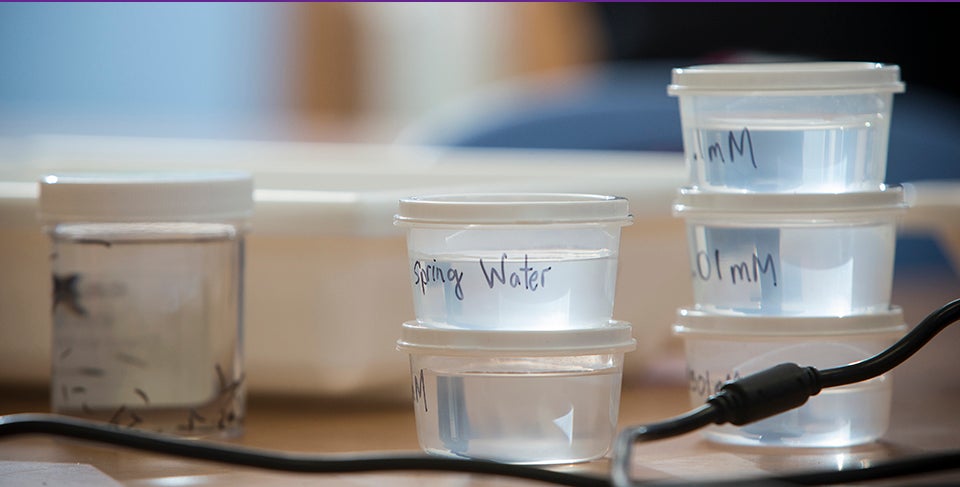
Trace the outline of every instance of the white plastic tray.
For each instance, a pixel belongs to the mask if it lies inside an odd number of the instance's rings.
[[[43,385],[49,380],[50,292],[49,245],[36,219],[36,180],[43,175],[58,171],[192,169],[242,169],[254,173],[256,206],[247,248],[245,349],[248,384],[256,392],[409,400],[407,355],[394,350],[402,323],[413,318],[405,240],[393,220],[400,197],[437,192],[498,191],[555,191],[612,194],[628,197],[635,224],[624,228],[614,318],[632,323],[639,349],[625,356],[625,378],[642,373],[649,364],[679,344],[669,336],[677,309],[692,304],[683,220],[671,216],[670,208],[678,187],[687,183],[681,154],[612,152],[475,149],[447,150],[410,147],[201,140],[51,136],[0,140],[0,334],[0,383]],[[908,211],[901,231],[936,236],[952,256],[955,270],[960,272],[960,183],[920,182],[907,189],[915,207]]]
[[[639,371],[667,345],[675,309],[691,302],[682,222],[670,215],[670,201],[686,176],[680,154],[487,150],[445,150],[405,147],[77,137],[41,137],[0,141],[0,328],[7,339],[0,340],[0,383],[45,384],[49,377],[50,295],[49,245],[36,220],[36,180],[44,174],[57,171],[191,169],[242,169],[254,173],[256,206],[247,247],[245,338],[247,382],[253,391],[334,396],[358,396],[408,400],[409,390],[407,355],[394,349],[403,322],[414,318],[404,238],[393,222],[399,198],[424,193],[480,191],[556,191],[613,194],[629,197],[636,222],[623,232],[615,318],[632,322],[640,347],[627,356],[626,371]]]

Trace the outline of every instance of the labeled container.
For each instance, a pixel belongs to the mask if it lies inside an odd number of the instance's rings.
[[[397,350],[410,353],[411,377],[418,436],[421,447],[428,453],[441,456],[483,459],[520,464],[558,464],[587,461],[604,456],[610,448],[618,419],[624,353],[635,348],[630,325],[623,322],[608,322],[590,329],[551,331],[506,331],[433,328],[409,321],[403,327]]]
[[[884,312],[890,305],[897,219],[905,210],[902,188],[885,187],[873,192],[825,194],[746,194],[712,193],[689,188],[680,189],[674,205],[674,214],[685,219],[694,301],[698,310],[721,314],[781,316],[838,316]]]
[[[40,183],[40,215],[52,244],[51,260],[53,300],[51,403],[53,411],[153,431],[191,436],[233,436],[241,432],[245,406],[242,337],[244,236],[253,206],[251,177],[241,173],[115,173],[46,176]]]
[[[867,62],[814,62],[810,63],[774,63],[705,65],[674,69],[668,93],[679,98],[685,157],[691,186],[708,191],[825,193],[878,190],[885,180],[888,141],[893,95],[904,91],[898,66]]]
[[[409,278],[417,321],[431,326],[466,329],[559,330],[595,327],[610,320],[613,314],[621,229],[632,221],[626,198],[599,195],[515,193],[511,194],[488,193],[426,196],[401,199],[395,223],[407,228],[407,244],[410,266]]]
[[[907,329],[900,309],[895,307],[874,314],[840,317],[804,318],[760,316],[719,316],[692,310],[679,310],[674,331],[685,343],[691,405],[700,406],[726,382],[786,362],[822,369],[845,365],[866,359],[883,351],[903,336]],[[891,376],[886,374],[864,382],[826,389],[799,408],[744,426],[711,426],[704,430],[705,438],[718,443],[757,446],[814,447],[843,447],[870,442],[882,436],[888,427],[892,389]]]

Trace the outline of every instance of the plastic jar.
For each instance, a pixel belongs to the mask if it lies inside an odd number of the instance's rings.
[[[430,326],[469,329],[558,330],[601,326],[612,318],[615,292],[621,228],[632,222],[627,199],[613,196],[570,194],[467,194],[412,197],[400,200],[396,223],[406,228],[412,290],[416,320]]]
[[[759,316],[730,316],[712,315],[692,310],[680,310],[674,332],[684,340],[691,401],[692,407],[700,406],[726,382],[786,362],[823,369],[857,362],[881,352],[903,336],[907,329],[900,308],[892,308],[875,314],[841,317],[805,318]],[[799,408],[744,426],[710,426],[703,432],[706,438],[717,443],[759,446],[818,447],[844,447],[876,440],[884,434],[889,424],[892,386],[890,373],[864,382],[826,389]]]
[[[624,353],[636,347],[630,324],[614,321],[591,329],[556,331],[505,331],[441,329],[410,322],[403,325],[398,349],[410,354],[412,388],[419,443],[425,451],[433,455],[493,460],[521,464],[556,464],[586,461],[602,457],[610,448],[618,418]]]
[[[242,339],[244,236],[253,205],[251,176],[233,173],[118,173],[47,176],[40,181],[40,215],[52,243],[53,314],[51,400],[53,411],[153,431],[193,436],[236,435],[241,431],[245,408]]]
[[[714,313],[801,316],[837,316],[882,312],[890,306],[897,218],[906,209],[900,187],[886,187],[874,192],[826,194],[746,194],[712,193],[691,189],[681,189],[674,205],[674,214],[685,219],[694,299],[697,309]]]
[[[685,155],[692,187],[710,191],[830,193],[848,191],[869,191],[881,188],[885,177],[893,94],[905,91],[897,66],[866,62],[816,62],[812,63],[770,63],[705,65],[674,69],[668,93],[678,97]]]

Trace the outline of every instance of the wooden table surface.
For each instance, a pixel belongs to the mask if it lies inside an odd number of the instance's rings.
[[[960,325],[941,332],[929,345],[895,371],[891,427],[883,439],[872,444],[840,449],[790,449],[733,447],[711,444],[694,433],[671,439],[638,445],[633,459],[634,475],[643,479],[700,479],[788,472],[813,469],[850,469],[908,455],[960,448],[960,380],[956,375],[960,367]],[[418,472],[320,475],[276,472],[181,458],[40,435],[0,438],[0,468],[7,462],[49,462],[90,465],[103,474],[101,483],[131,486],[254,485],[423,485],[538,485],[532,482],[481,475]],[[383,404],[296,397],[263,397],[255,394],[250,397],[243,436],[231,442],[249,447],[308,453],[371,451],[419,452],[412,408],[405,404]],[[680,382],[683,360],[678,357],[675,363],[666,363],[646,376],[624,384],[619,426],[658,421],[689,410],[686,386]],[[908,322],[914,324],[936,307],[960,296],[960,285],[954,276],[911,279],[895,287],[894,302],[903,306]],[[49,410],[46,390],[0,388],[0,414]],[[581,471],[605,476],[610,464],[603,460],[580,465],[556,467],[566,471]],[[925,477],[924,481],[936,480],[960,484],[960,471]],[[0,485],[9,485],[9,478],[0,474]],[[903,485],[902,478],[890,484]]]

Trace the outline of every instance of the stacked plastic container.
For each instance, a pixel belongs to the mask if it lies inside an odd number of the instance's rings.
[[[860,361],[888,347],[906,330],[900,310],[890,304],[897,217],[906,209],[901,188],[884,185],[889,127],[894,94],[904,90],[897,66],[869,63],[776,63],[772,64],[708,65],[674,69],[668,92],[679,99],[689,186],[679,190],[673,213],[686,221],[694,305],[679,312],[675,332],[685,340],[692,403],[699,406],[726,381],[787,361],[824,368]],[[705,436],[716,442],[749,445],[840,447],[872,441],[886,432],[892,387],[888,376],[823,392],[801,408],[743,427],[710,427]]]
[[[410,275],[416,319],[403,325],[398,349],[410,354],[412,387],[419,442],[425,451],[434,455],[485,459],[524,464],[550,464],[586,461],[603,456],[609,450],[617,423],[624,353],[636,348],[630,324],[612,320],[621,227],[631,222],[626,198],[570,194],[469,194],[414,197],[401,200],[395,223],[406,228]]]

